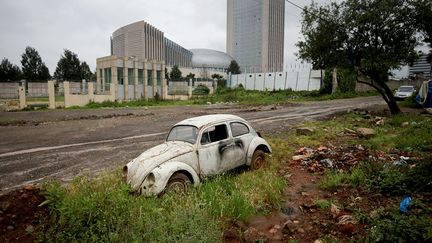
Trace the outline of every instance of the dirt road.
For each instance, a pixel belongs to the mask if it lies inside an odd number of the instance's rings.
[[[217,113],[228,113],[238,115],[251,122],[257,130],[267,134],[282,132],[287,130],[294,125],[309,120],[315,120],[354,108],[362,108],[384,103],[380,97],[363,97],[351,99],[303,103],[283,106],[259,106],[217,105],[152,108],[148,109],[142,108],[83,110],[65,110],[30,112],[0,113],[0,186],[0,194],[19,187],[27,183],[38,182],[46,178],[55,178],[66,182],[78,174],[95,174],[105,169],[110,169],[124,164],[138,155],[143,151],[163,141],[165,134],[172,125],[183,119],[195,116]]]

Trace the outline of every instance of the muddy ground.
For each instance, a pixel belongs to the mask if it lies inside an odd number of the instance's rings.
[[[284,132],[293,126],[302,122],[327,117],[333,114],[355,108],[362,108],[384,103],[380,97],[364,97],[351,99],[302,103],[280,106],[250,106],[228,105],[189,106],[175,107],[115,109],[39,111],[33,112],[0,112],[0,195],[29,183],[39,182],[45,178],[52,178],[68,181],[79,173],[93,174],[99,171],[123,165],[138,155],[143,151],[163,141],[165,134],[172,125],[186,118],[207,114],[222,113],[228,113],[238,115],[250,121],[256,129],[264,134]]]
[[[22,187],[31,183],[38,183],[45,179],[56,179],[66,182],[79,174],[94,175],[105,169],[111,169],[124,164],[138,155],[143,151],[163,141],[165,134],[172,125],[183,119],[195,116],[218,113],[236,114],[250,121],[255,128],[265,134],[272,135],[284,132],[305,121],[323,119],[348,110],[377,106],[384,108],[382,99],[377,96],[351,99],[302,103],[280,106],[255,106],[221,105],[150,108],[46,111],[32,112],[16,112],[0,113],[0,196],[0,223],[0,242],[11,241],[30,242],[34,240],[33,227],[36,214],[47,214],[46,208],[37,207],[43,200],[37,189]],[[286,204],[285,208],[295,208],[308,203],[308,195],[316,193],[313,188],[319,179],[294,166],[291,171],[292,177],[291,181],[304,181],[284,192],[294,205]],[[306,239],[313,240],[313,236],[306,233],[312,227],[322,227],[293,220],[294,235]],[[248,222],[249,226],[266,227],[266,223],[258,218],[255,222]],[[274,220],[287,219],[276,215]],[[318,221],[318,218],[310,218],[311,222]]]

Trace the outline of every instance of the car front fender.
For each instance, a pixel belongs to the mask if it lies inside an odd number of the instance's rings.
[[[170,178],[174,173],[179,172],[183,173],[188,176],[193,184],[199,184],[200,182],[199,176],[193,168],[185,163],[173,161],[174,162],[167,162],[160,165],[154,168],[151,173],[154,175],[154,185],[150,187],[146,187],[146,179],[141,186],[141,194],[148,196],[160,194],[165,188]]]
[[[262,152],[268,153],[272,153],[271,147],[270,146],[263,138],[259,137],[255,137],[251,142],[249,146],[247,156],[247,160],[246,164],[249,166],[251,163],[252,158],[253,154],[257,148],[259,148],[264,151]]]

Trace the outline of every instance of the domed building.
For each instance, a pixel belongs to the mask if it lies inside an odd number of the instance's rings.
[[[220,51],[208,49],[191,49],[192,54],[192,68],[197,69],[201,71],[218,72],[226,72],[226,71],[230,64],[233,59],[232,57],[225,53]]]

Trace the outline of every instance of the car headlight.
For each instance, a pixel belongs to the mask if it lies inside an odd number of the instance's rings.
[[[147,176],[146,180],[146,184],[150,187],[154,185],[155,183],[155,177],[153,173],[151,173]]]

